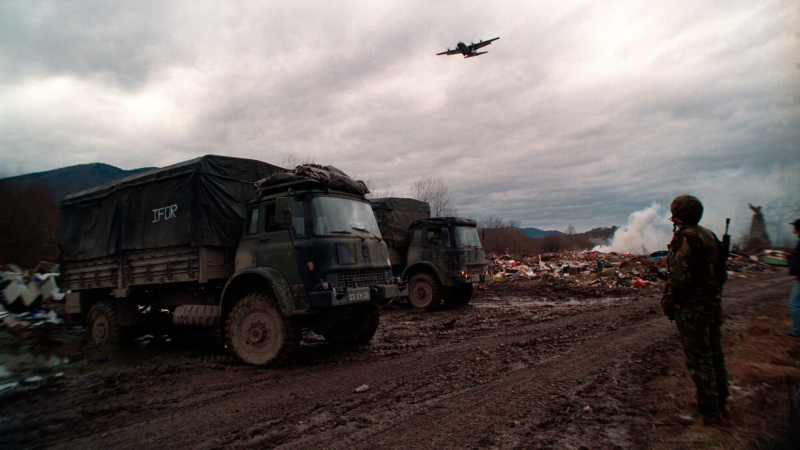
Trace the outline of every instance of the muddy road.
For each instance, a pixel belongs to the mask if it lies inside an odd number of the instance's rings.
[[[209,339],[176,340],[153,345],[147,358],[133,357],[137,349],[122,349],[115,365],[79,375],[67,370],[63,377],[48,376],[40,385],[19,395],[6,395],[0,404],[0,448],[159,448],[163,449],[270,448],[292,449],[459,448],[526,448],[621,449],[647,447],[651,416],[643,386],[658,371],[656,361],[679,346],[674,325],[663,317],[658,304],[660,286],[601,291],[520,281],[479,288],[471,306],[421,313],[401,304],[384,307],[379,332],[369,345],[356,348],[333,347],[314,335],[308,336],[294,365],[268,371],[239,364],[220,350],[208,347]],[[729,281],[723,300],[726,317],[724,333],[735,330],[742,317],[765,303],[784,302],[791,284],[783,272]]]

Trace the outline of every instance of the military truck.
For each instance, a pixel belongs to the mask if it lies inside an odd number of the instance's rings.
[[[332,167],[300,166],[290,172],[260,161],[210,155],[140,174],[63,198],[60,224],[62,283],[67,293],[67,309],[85,324],[89,340],[99,346],[115,346],[145,325],[160,327],[167,325],[215,327],[223,342],[239,359],[254,365],[279,365],[289,360],[299,347],[303,329],[312,330],[334,343],[357,344],[369,342],[379,325],[378,304],[407,295],[407,290],[392,273],[386,247],[365,195],[367,187]]]
[[[454,217],[430,218],[430,204],[415,199],[390,197],[370,200],[382,234],[387,243],[393,272],[409,283],[409,301],[413,306],[430,310],[438,308],[443,300],[447,305],[464,305],[471,301],[474,283],[486,282],[491,279],[486,270],[485,257],[478,235],[475,220]]]

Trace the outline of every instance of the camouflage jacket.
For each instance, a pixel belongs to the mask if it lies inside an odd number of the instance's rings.
[[[683,227],[676,231],[670,244],[667,260],[667,265],[669,272],[662,299],[662,308],[667,315],[671,317],[678,309],[681,313],[694,314],[692,313],[709,314],[719,318],[721,314],[721,293],[717,276],[720,246],[717,238],[714,233],[707,229],[698,225],[692,225]]]

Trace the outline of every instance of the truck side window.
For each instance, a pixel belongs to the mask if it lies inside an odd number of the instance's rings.
[[[258,223],[259,211],[257,208],[248,211],[248,221],[247,219],[248,226],[245,234],[251,235],[257,233],[258,229]]]
[[[426,231],[426,241],[433,244],[441,242],[439,234],[439,230],[435,229],[431,229]]]
[[[294,223],[295,235],[298,237],[304,237],[305,235],[304,205],[303,202],[299,200],[295,200],[293,208],[294,218]]]
[[[413,231],[412,240],[413,243],[421,243],[422,241],[422,230],[417,229]]]
[[[285,230],[283,227],[275,222],[276,216],[276,206],[275,202],[271,202],[266,204],[265,223],[265,232],[271,232]]]

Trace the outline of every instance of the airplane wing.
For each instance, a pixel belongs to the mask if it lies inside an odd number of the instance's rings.
[[[468,58],[476,56],[483,54],[488,53],[488,51],[483,51],[485,52],[477,52],[472,54],[468,56],[465,56],[465,58]]]
[[[472,44],[471,47],[474,50],[478,49],[491,44],[494,41],[499,39],[499,37],[497,37],[486,41],[482,41],[476,44]]]
[[[452,50],[448,49],[447,51],[439,53],[436,54],[439,55],[446,55],[461,54],[461,51],[457,49]]]

